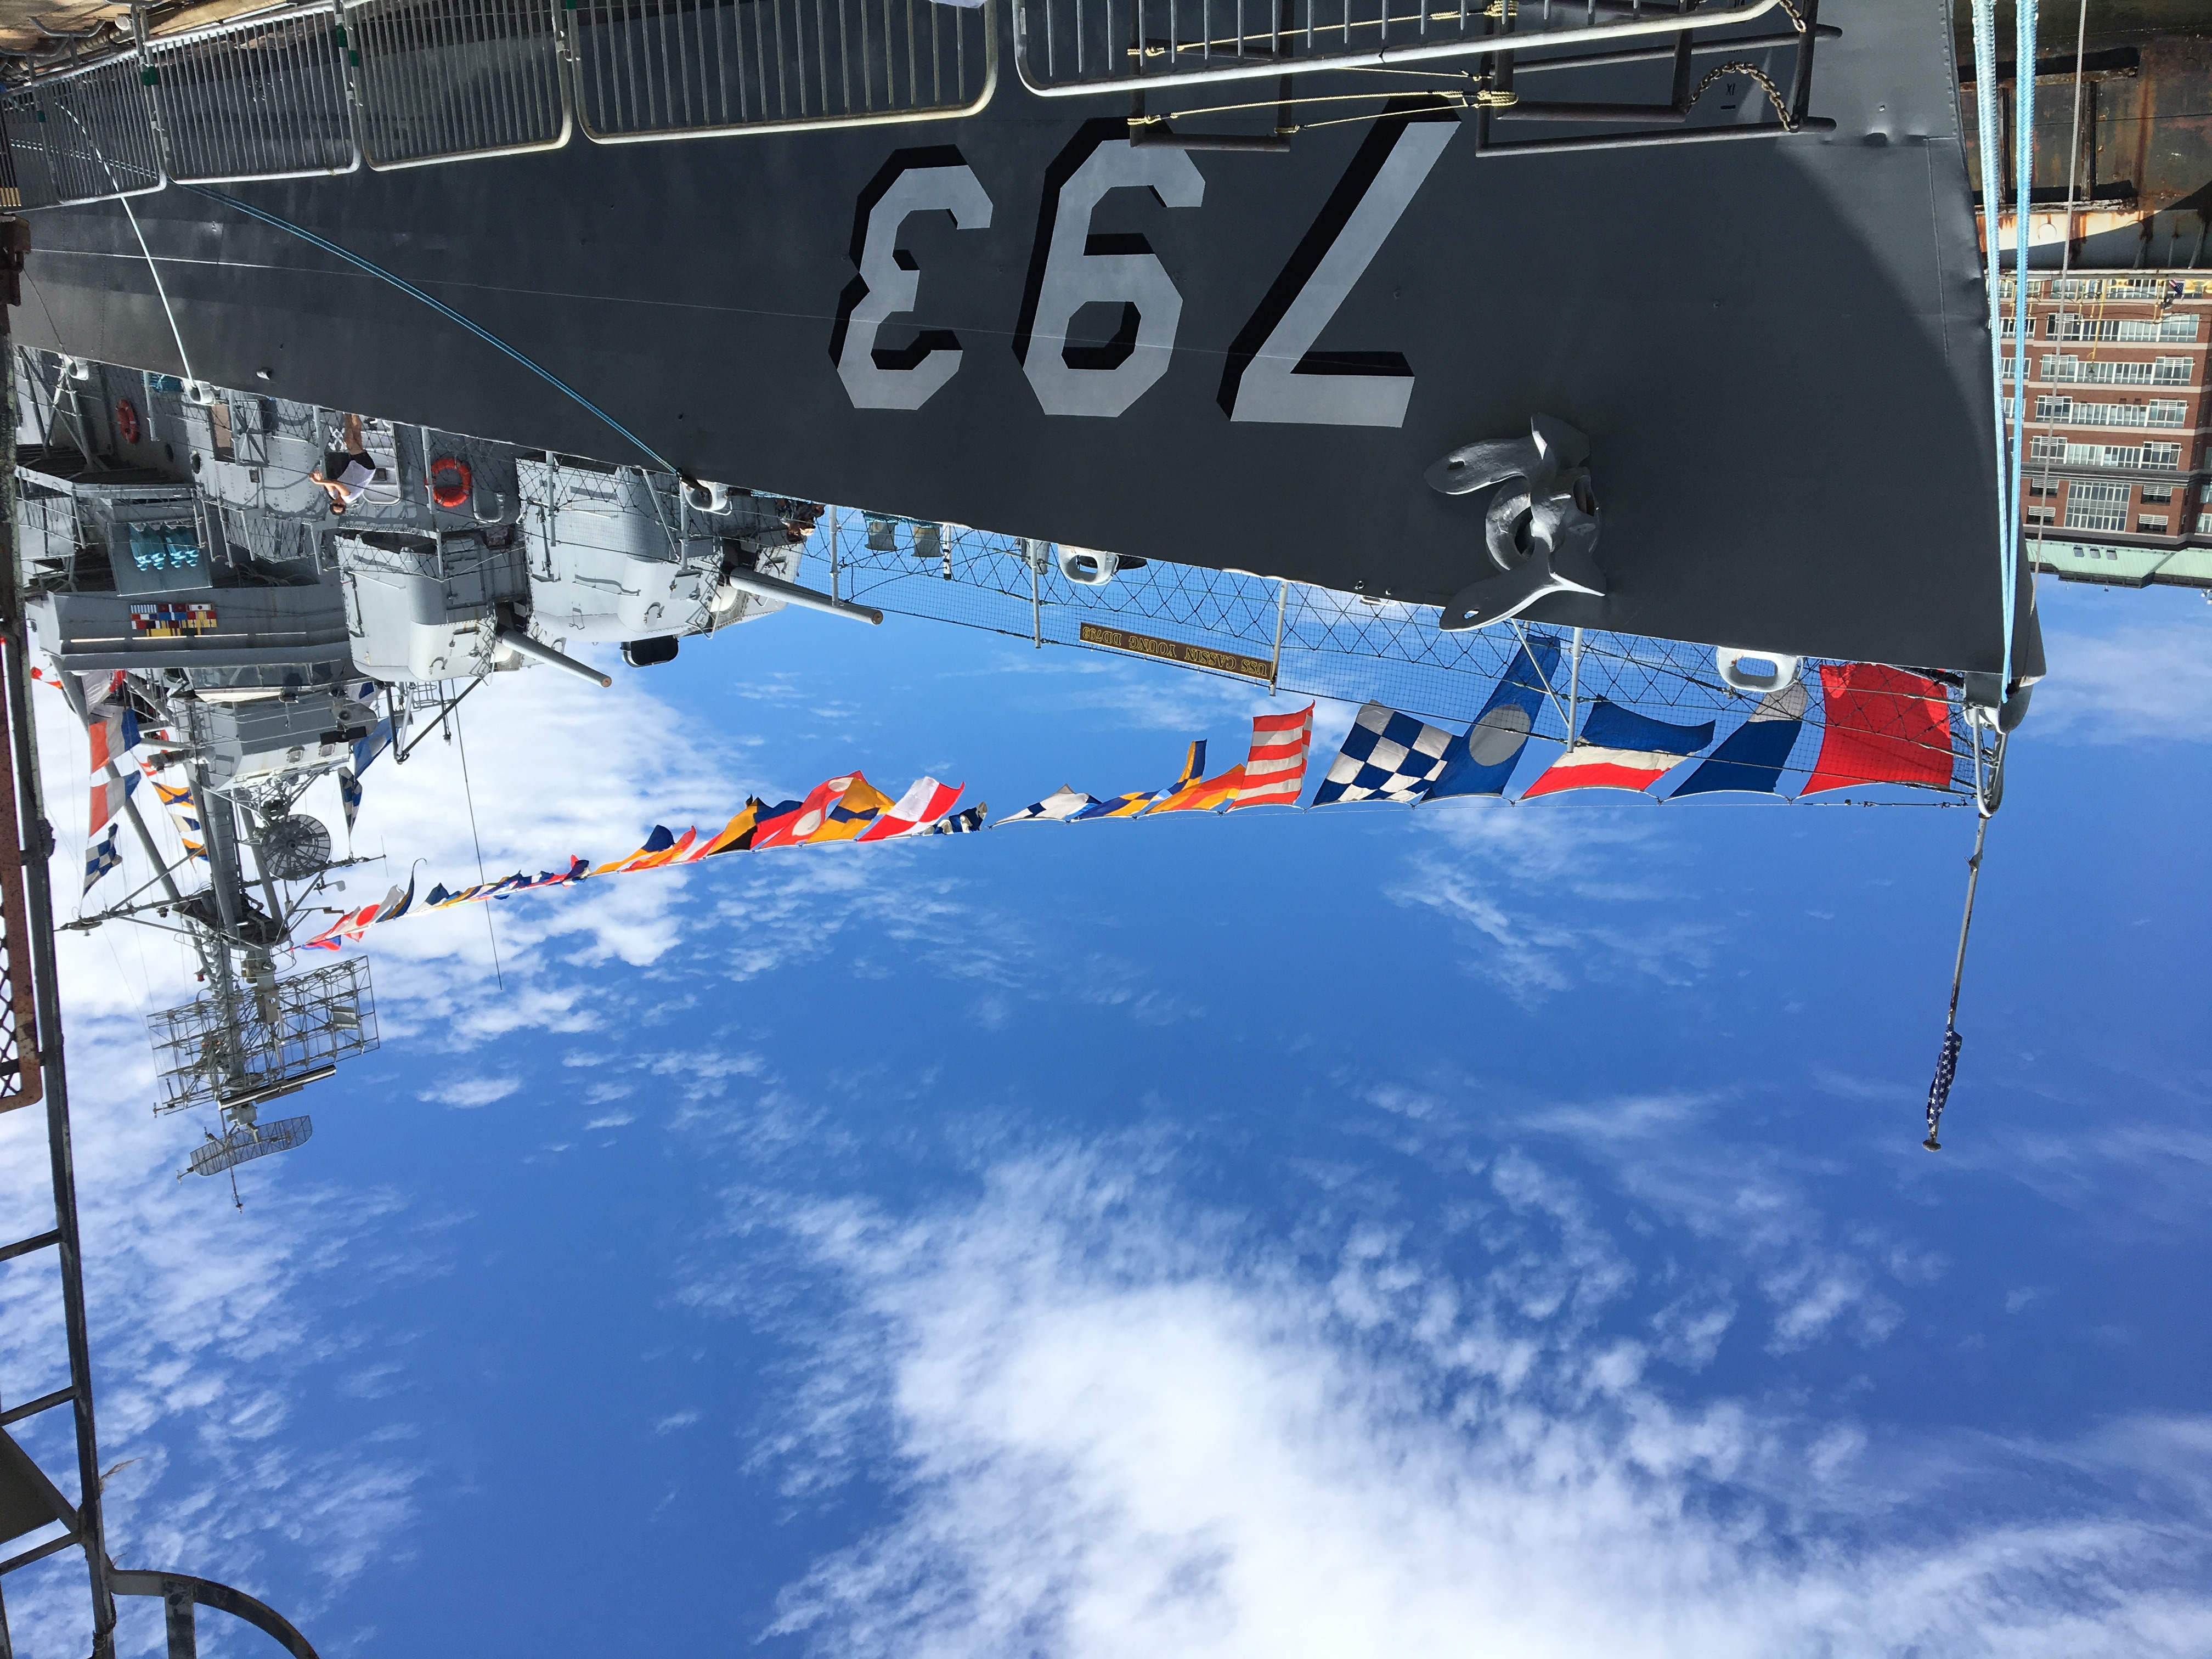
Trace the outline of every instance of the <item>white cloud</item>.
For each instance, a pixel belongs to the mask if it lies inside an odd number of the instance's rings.
[[[1369,1228],[1345,1234],[1326,1278],[1271,1252],[1231,1222],[1178,1210],[1144,1174],[1071,1157],[1000,1168],[974,1207],[897,1222],[843,1203],[790,1211],[784,1220],[851,1297],[844,1318],[806,1317],[823,1341],[805,1419],[782,1442],[798,1492],[835,1474],[805,1467],[809,1445],[848,1458],[871,1435],[885,1459],[890,1518],[788,1589],[776,1628],[851,1659],[994,1659],[1012,1651],[1073,1659],[1144,1653],[1297,1659],[1298,1655],[2182,1655],[2212,1641],[2203,1513],[2188,1504],[2212,1458],[2212,1429],[2198,1419],[2130,1427],[2075,1447],[2000,1447],[1901,1461],[1917,1479],[1866,1478],[1867,1440],[1857,1426],[1724,1402],[1685,1408],[1644,1379],[1643,1346],[1597,1329],[1596,1313],[1627,1295],[1620,1259],[1570,1188],[1525,1161],[1490,1181],[1492,1273],[1461,1273]],[[2042,1510],[1981,1502],[1975,1465],[2014,1472],[2064,1465],[2078,1477]],[[2138,1472],[2163,1462],[2185,1469],[2146,1500]],[[1542,1295],[1528,1293],[1527,1261],[1552,1264]],[[1709,1328],[1721,1304],[1675,1322]]]
[[[298,1431],[345,1373],[369,1371],[347,1358],[369,1334],[331,1318],[324,1302],[328,1275],[370,1242],[404,1243],[392,1272],[435,1271],[445,1247],[422,1234],[392,1194],[318,1186],[312,1147],[240,1170],[241,1211],[223,1179],[174,1178],[202,1131],[195,1115],[156,1117],[144,1030],[135,1020],[85,1013],[77,1002],[92,942],[64,936],[73,1132],[103,1464],[131,1463],[107,1487],[109,1553],[125,1565],[180,1567],[237,1583],[264,1583],[278,1562],[287,1582],[315,1583],[310,1597],[284,1596],[287,1614],[306,1620],[396,1543],[410,1524],[422,1465],[413,1450],[378,1441],[332,1448],[304,1445]],[[57,1279],[38,1257],[0,1279],[0,1372],[16,1379],[14,1398],[59,1385],[62,1349]],[[65,1563],[9,1579],[8,1614],[19,1652],[84,1651],[82,1579]],[[37,1107],[0,1118],[0,1203],[19,1216],[49,1204],[42,1112]],[[65,1410],[30,1419],[11,1430],[70,1490],[76,1483]],[[290,1570],[301,1560],[314,1563],[309,1579]],[[315,1112],[340,1102],[308,1097]]]
[[[1680,860],[1680,854],[1649,816],[1649,802],[1599,800],[1578,806],[1572,803],[1528,807],[1443,803],[1413,811],[1415,825],[1520,885],[1551,888],[1595,901],[1667,897],[1671,890],[1650,878],[1653,867]]]
[[[514,1094],[521,1087],[520,1079],[513,1076],[461,1078],[451,1079],[418,1095],[422,1100],[461,1109],[478,1108],[496,1103]]]
[[[1614,848],[1641,845],[1648,832],[1595,812],[1572,818],[1555,810],[1438,810],[1415,815],[1423,828],[1441,830],[1455,844],[1458,858],[1421,852],[1407,860],[1407,876],[1384,890],[1395,902],[1432,909],[1481,941],[1466,961],[1469,969],[1497,984],[1514,1002],[1528,1007],[1583,979],[1610,979],[1632,975],[1674,987],[1692,982],[1714,961],[1721,931],[1711,923],[1680,921],[1644,921],[1628,907],[1632,901],[1660,896],[1647,881],[1616,878]],[[1608,902],[1601,922],[1571,922],[1553,895],[1563,891]]]
[[[374,1432],[354,1448],[307,1449],[297,1431],[325,1386],[373,1399],[390,1386],[355,1352],[368,1339],[323,1307],[317,1282],[373,1237],[385,1273],[438,1272],[453,1248],[438,1223],[410,1224],[392,1195],[315,1188],[313,1146],[240,1172],[245,1209],[233,1208],[227,1182],[173,1179],[205,1127],[199,1113],[159,1117],[143,1016],[192,996],[196,965],[176,939],[112,923],[57,941],[68,1029],[80,1197],[105,1462],[131,1463],[109,1490],[111,1553],[127,1564],[200,1569],[232,1582],[253,1582],[271,1558],[313,1562],[318,1595],[284,1611],[307,1617],[405,1534],[421,1465]],[[682,823],[732,807],[744,790],[702,763],[680,717],[624,681],[600,697],[556,674],[495,678],[465,706],[477,807],[489,864],[507,868],[628,851],[658,811]],[[408,918],[373,951],[385,1039],[465,1048],[514,1029],[586,1031],[599,1018],[591,996],[546,969],[553,940],[592,958],[650,959],[672,936],[665,918],[680,884],[637,882],[604,896],[611,902],[498,914],[510,988],[495,989],[483,916]],[[383,760],[370,774],[357,850],[393,849],[392,868],[349,872],[348,899],[380,892],[420,856],[423,881],[470,878],[476,863],[455,750],[432,737],[404,768]],[[48,814],[61,833],[52,870],[64,915],[80,908],[86,741],[58,696],[39,688],[36,711]],[[19,1270],[0,1279],[0,1367],[15,1377],[51,1377],[61,1337],[52,1275]],[[20,1651],[80,1650],[81,1592],[44,1569],[9,1585],[9,1613]],[[24,1214],[46,1203],[46,1157],[36,1110],[0,1118],[0,1198]],[[64,1415],[46,1413],[15,1431],[52,1469],[70,1468]],[[126,827],[122,872],[108,876],[82,908],[117,902],[153,872]],[[430,1092],[448,1103],[481,1105],[515,1092],[519,1079],[482,1075]],[[550,717],[568,736],[557,781],[547,780],[539,724]],[[314,1115],[348,1105],[343,1073],[297,1103]],[[325,781],[307,809],[342,826],[333,786]],[[139,791],[155,839],[173,854],[174,830]],[[658,746],[635,743],[640,730],[665,734]]]
[[[1066,708],[1089,717],[1111,715],[1115,725],[1199,738],[1249,716],[1255,695],[1263,706],[1268,700],[1250,682],[1084,652],[1056,649],[1041,654],[1008,653],[989,671],[1006,684],[1006,691],[1038,709]],[[1166,781],[1171,780],[1181,754],[1167,757]],[[1141,788],[1156,786],[1133,781],[1120,787]]]
[[[712,832],[763,786],[721,763],[729,750],[684,711],[654,697],[640,676],[622,673],[607,690],[556,672],[494,675],[461,706],[462,742],[447,744],[432,726],[404,765],[384,757],[363,776],[364,801],[351,844],[360,854],[389,854],[388,864],[350,872],[348,899],[415,874],[419,896],[438,882],[456,889],[478,879],[477,837],[486,875],[565,869],[572,854],[602,863],[636,849],[654,823]],[[641,968],[659,960],[683,939],[695,884],[726,886],[726,875],[712,866],[678,872],[654,872],[445,910],[417,909],[367,936],[386,1038],[464,1051],[519,1030],[578,1035],[601,1030],[611,1005],[590,970],[615,961]],[[342,825],[333,783],[311,792],[306,808]]]
[[[2023,740],[2051,738],[2083,743],[2212,742],[2212,628],[2202,616],[2183,622],[2129,621],[2098,635],[2057,629],[2045,635],[2050,676],[2035,689]]]
[[[1510,1120],[1510,1130],[1530,1139],[1570,1141],[1608,1171],[1622,1191],[1668,1222],[1736,1253],[1739,1267],[1775,1310],[1764,1345],[1769,1352],[1785,1355],[1838,1336],[1866,1346],[1884,1341],[1903,1317],[1888,1285],[1923,1285],[1942,1275],[1947,1265],[1940,1257],[1860,1226],[1838,1239],[1831,1230],[1802,1172],[1770,1146],[1747,1146],[1729,1133],[1727,1099],[1678,1093],[1548,1104]],[[1697,1369],[1699,1347],[1686,1326],[1662,1325],[1672,1346],[1666,1352]]]
[[[1666,879],[1668,867],[1684,861],[1684,849],[1649,816],[1649,803],[1594,803],[1530,807],[1443,804],[1415,810],[1410,822],[1439,849],[1418,851],[1407,861],[1406,876],[1385,888],[1385,896],[1400,904],[1431,909],[1455,924],[1475,947],[1463,964],[1526,1008],[1581,981],[1645,978],[1669,987],[1689,984],[1703,975],[1717,957],[1723,930],[1709,921],[1661,919],[1685,913],[1679,902],[1661,912],[1636,907],[1682,896],[1679,884]],[[1571,908],[1559,902],[1563,896],[1585,902]]]

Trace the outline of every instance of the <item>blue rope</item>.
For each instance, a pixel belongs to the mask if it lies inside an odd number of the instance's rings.
[[[2021,519],[2028,391],[2027,337],[2028,326],[2027,277],[2030,240],[2038,0],[2015,0],[2016,24],[2015,73],[2016,118],[2014,380],[2016,401],[2007,499],[2008,506],[2002,592],[2003,671],[1999,696],[2009,695],[2019,568],[2025,551],[2024,528]],[[1984,191],[1986,222],[1989,192]]]
[[[2002,304],[2000,287],[1999,221],[2003,171],[1992,0],[1973,0],[1972,20],[1978,132],[1980,155],[1984,241],[1987,256],[1987,300],[1991,335],[1991,373],[2004,641],[2008,672],[2011,633],[2013,519],[2019,498],[2007,489],[2011,473],[2004,410]],[[2015,426],[2025,419],[2025,383],[2016,377],[2014,408]]]
[[[544,380],[604,422],[665,471],[683,477],[683,470],[571,386],[510,344],[416,286],[362,257],[263,209],[223,193],[198,185],[184,184],[182,187],[300,239],[390,284],[464,329]]]

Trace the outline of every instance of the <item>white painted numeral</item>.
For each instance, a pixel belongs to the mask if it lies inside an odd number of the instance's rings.
[[[897,175],[869,211],[859,268],[866,291],[844,315],[836,369],[855,408],[917,410],[957,373],[963,354],[955,336],[943,331],[925,333],[899,362],[879,362],[875,343],[884,320],[914,308],[920,283],[920,269],[896,246],[905,218],[918,212],[945,210],[962,231],[989,227],[993,204],[971,168],[960,163],[911,167]]]
[[[1218,400],[1235,422],[1398,428],[1402,426],[1414,383],[1412,368],[1397,354],[1316,355],[1313,346],[1376,254],[1460,125],[1449,117],[1389,124],[1375,131],[1232,350]]]
[[[1117,417],[1163,377],[1170,365],[1183,301],[1161,260],[1137,239],[1112,239],[1128,251],[1089,252],[1091,217],[1100,199],[1117,188],[1146,187],[1167,207],[1195,207],[1203,201],[1204,179],[1186,153],[1166,148],[1133,149],[1125,138],[1103,141],[1061,185],[1054,206],[1048,252],[1033,316],[1017,345],[1028,380],[1047,415]],[[1078,311],[1091,303],[1123,306],[1136,325],[1104,349],[1079,349],[1072,362],[1066,330]]]

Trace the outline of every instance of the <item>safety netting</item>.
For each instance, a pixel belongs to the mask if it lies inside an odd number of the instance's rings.
[[[1534,666],[1523,645],[1551,635],[1559,641],[1557,670],[1541,674],[1531,737],[1564,745],[1598,701],[1673,722],[1714,720],[1723,741],[1758,712],[1762,697],[1724,683],[1712,647],[1525,622],[1454,633],[1440,630],[1435,609],[1239,572],[1153,560],[1104,570],[1105,556],[1073,555],[1079,580],[1063,573],[1060,548],[1015,537],[832,507],[811,538],[806,578],[854,602],[1051,646],[1146,657],[1294,694],[1364,704],[1370,700],[1437,723],[1464,725],[1480,714],[1506,674],[1528,677]],[[1963,804],[1973,799],[1977,757],[1952,678],[1808,659],[1802,665],[1802,726],[1774,783],[1753,792],[1819,799]]]

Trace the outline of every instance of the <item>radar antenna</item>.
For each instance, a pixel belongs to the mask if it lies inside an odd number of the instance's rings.
[[[306,814],[270,815],[264,820],[255,848],[264,873],[276,880],[296,882],[309,880],[329,866],[333,844],[328,829],[319,820]]]
[[[265,1125],[257,1122],[256,1108],[250,1103],[225,1109],[222,1115],[227,1128],[221,1137],[209,1133],[203,1146],[191,1155],[188,1170],[178,1173],[180,1182],[187,1172],[209,1176],[229,1171],[234,1206],[243,1209],[234,1173],[237,1164],[274,1153],[289,1150],[308,1140],[313,1132],[312,1120],[306,1115],[281,1120]]]

